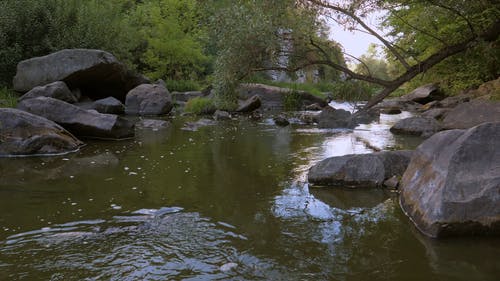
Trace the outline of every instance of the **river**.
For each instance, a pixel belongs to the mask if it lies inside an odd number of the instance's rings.
[[[438,241],[421,236],[400,210],[396,193],[378,189],[316,188],[306,184],[307,169],[314,163],[327,157],[356,153],[367,153],[375,149],[414,149],[421,139],[394,137],[387,129],[404,114],[394,116],[382,115],[380,121],[351,130],[319,130],[312,126],[298,124],[278,129],[269,118],[258,122],[243,119],[225,122],[191,131],[181,130],[186,118],[173,118],[170,128],[162,130],[140,130],[136,139],[116,142],[91,141],[77,153],[54,157],[0,159],[0,280],[469,280],[500,280],[500,240],[491,238],[469,238]]]

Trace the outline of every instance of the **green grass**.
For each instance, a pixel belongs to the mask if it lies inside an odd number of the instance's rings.
[[[188,101],[185,106],[185,111],[199,115],[211,114],[216,111],[216,107],[212,99],[203,97],[197,97]]]
[[[247,82],[252,83],[258,83],[273,86],[284,88],[288,88],[297,91],[304,91],[321,98],[326,98],[326,94],[323,92],[327,92],[331,91],[331,84],[322,82],[323,83],[305,83],[283,82],[273,81],[265,79],[260,79],[254,78]]]
[[[18,95],[12,90],[5,87],[0,87],[0,108],[3,107],[15,107],[17,104]]]
[[[175,91],[179,92],[194,91],[198,91],[202,89],[202,87],[199,82],[191,80],[166,80],[165,82],[168,90],[171,92]]]
[[[301,108],[301,98],[300,93],[294,90],[288,93],[283,96],[283,106],[286,111],[291,111],[300,110]]]

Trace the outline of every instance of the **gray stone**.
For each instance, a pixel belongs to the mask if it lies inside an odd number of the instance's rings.
[[[440,124],[433,118],[429,118],[417,116],[399,120],[394,126],[390,128],[390,131],[395,134],[400,134],[415,135],[424,137],[428,137],[442,129]]]
[[[222,111],[218,110],[213,114],[213,118],[218,121],[226,120],[230,120],[231,119],[231,115],[226,111]]]
[[[393,189],[397,189],[397,188],[399,184],[399,180],[397,176],[394,176],[384,181],[383,185],[386,187]]]
[[[389,115],[396,115],[402,113],[402,110],[398,107],[387,107],[389,108],[385,108],[381,110],[381,113]]]
[[[427,118],[432,118],[437,120],[441,120],[451,109],[447,108],[433,108],[423,112],[421,116]]]
[[[207,119],[203,118],[195,122],[186,122],[183,127],[182,130],[189,131],[198,131],[199,128],[209,126],[213,126],[217,124],[217,122],[210,119]]]
[[[380,116],[380,111],[377,109],[371,108],[367,110],[361,110],[356,112],[349,117],[349,123],[348,127],[351,128],[355,128],[357,125],[362,124],[368,124],[379,120]]]
[[[127,92],[138,85],[147,82],[147,79],[130,71],[111,54],[101,50],[79,49],[66,49],[45,56],[32,58],[21,62],[17,65],[17,72],[13,82],[13,87],[15,91],[24,93],[32,89],[37,86],[42,86],[57,81],[63,81],[72,89],[77,88],[81,89],[84,94],[94,99],[104,98],[108,96],[113,96],[123,101]]]
[[[135,115],[163,115],[167,114],[171,111],[173,106],[171,96],[167,89],[163,86],[158,84],[142,84],[131,90],[126,96],[125,109],[126,114]]]
[[[30,113],[16,109],[8,108],[0,108],[0,156],[40,155],[61,154],[75,151],[84,144],[59,125],[42,117],[34,115]]]
[[[150,129],[154,130],[165,129],[169,127],[170,126],[170,122],[164,120],[148,119],[142,119],[136,123],[136,127],[142,129]]]
[[[318,97],[304,91],[295,91],[291,89],[272,86],[262,84],[250,83],[245,84],[241,84],[237,90],[239,95],[239,98],[244,100],[256,95],[260,96],[263,110],[282,110],[284,107],[284,100],[287,95],[293,92],[297,94],[300,103],[302,108],[304,108],[309,105],[317,103],[320,107],[324,107],[328,105],[324,99]]]
[[[414,90],[410,93],[403,96],[400,99],[404,101],[411,101],[416,102],[421,104],[425,104],[432,101],[437,100],[441,100],[445,97],[441,92],[438,85],[436,84],[429,84],[420,87]]]
[[[109,97],[107,98],[98,100],[93,103],[93,107],[96,111],[101,113],[116,114],[123,114],[125,111],[125,107],[120,101],[113,97]]]
[[[57,123],[75,135],[85,137],[105,139],[120,139],[134,137],[134,123],[117,115],[107,114],[103,114],[86,110],[65,102],[51,98],[45,97],[40,97],[21,101],[17,106],[19,109],[44,117]]]
[[[38,86],[34,88],[19,98],[19,102],[23,100],[42,96],[49,97],[61,100],[70,103],[77,103],[78,99],[70,90],[64,82],[60,81],[58,81],[42,86]]]
[[[202,97],[203,95],[201,91],[189,91],[187,92],[176,92],[172,93],[172,99],[176,101],[177,102],[186,102],[190,100],[191,99],[198,97]]]
[[[438,133],[421,144],[417,149],[401,181],[401,191],[400,202],[403,209],[417,227],[428,236],[437,237],[464,235],[500,234],[500,123],[486,123],[467,130],[451,130]]]
[[[468,94],[464,93],[459,95],[448,97],[438,102],[437,107],[450,108],[456,107],[458,105],[463,103],[468,102],[471,100],[472,96]]]
[[[392,99],[387,99],[374,106],[373,108],[382,110],[387,109],[391,109],[396,110],[394,109],[398,108],[402,111],[406,111],[415,112],[419,111],[422,107],[422,105],[418,103],[412,101],[402,100],[399,98],[396,98]]]
[[[320,105],[322,104],[316,103],[312,103],[314,104],[307,105],[305,108],[305,110],[312,111],[320,111],[325,107]]]
[[[470,128],[477,125],[488,122],[500,122],[500,102],[491,101],[483,100],[473,100],[473,101],[461,104],[456,107],[446,114],[443,120],[443,127],[447,129],[465,129]]]
[[[319,128],[348,128],[350,124],[351,113],[345,110],[341,109],[335,109],[327,105],[316,118],[316,122]]]
[[[285,127],[289,125],[291,123],[287,120],[288,119],[282,116],[276,116],[278,117],[274,117],[273,120],[276,125],[281,127]]]
[[[355,154],[328,158],[318,163],[309,169],[308,182],[314,185],[338,186],[355,187],[377,187],[382,185],[385,180],[393,176],[401,176],[404,172],[412,156],[412,151],[392,151],[390,152],[380,152],[369,154]]]
[[[261,100],[259,95],[254,95],[242,103],[241,104],[236,111],[239,112],[244,113],[248,113],[253,111],[257,109],[261,106]]]

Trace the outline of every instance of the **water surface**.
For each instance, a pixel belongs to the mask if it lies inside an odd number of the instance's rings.
[[[382,115],[380,121],[351,130],[319,130],[314,127],[296,124],[286,128],[277,128],[267,119],[257,122],[246,120],[222,122],[215,126],[205,127],[193,132],[180,129],[186,120],[173,118],[171,128],[164,130],[140,130],[135,140],[116,142],[92,141],[78,153],[63,156],[17,159],[0,159],[0,280],[497,280],[500,275],[500,241],[496,239],[456,239],[441,241],[428,239],[419,234],[399,209],[396,194],[376,189],[311,188],[305,183],[307,169],[314,163],[327,157],[355,153],[366,153],[381,149],[414,148],[421,139],[395,137],[387,130],[400,116]]]

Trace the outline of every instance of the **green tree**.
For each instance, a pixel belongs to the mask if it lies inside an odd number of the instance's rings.
[[[115,0],[109,1],[103,1],[91,0],[87,1],[71,0],[2,0],[0,6],[0,84],[9,85],[14,74],[17,63],[22,60],[35,56],[45,55],[58,50],[68,48],[95,48],[110,51],[120,59],[126,61],[130,56],[130,51],[137,47],[138,41],[133,29],[128,26],[123,19],[124,9],[124,1]]]
[[[151,78],[196,80],[206,76],[211,60],[204,52],[204,42],[207,32],[201,23],[202,15],[196,0],[160,0],[158,1],[145,1],[139,4],[129,17],[130,25],[137,27],[143,46],[139,51],[137,63],[139,69]]]
[[[377,50],[377,46],[374,44],[370,44],[368,48],[367,53],[362,55],[359,59],[359,63],[355,67],[355,72],[368,76],[372,76],[381,79],[388,80],[392,78],[389,72],[389,66],[385,59],[379,57]]]
[[[294,45],[304,46],[306,56],[285,68],[290,71],[314,65],[323,65],[345,73],[348,78],[359,80],[378,85],[382,89],[365,107],[370,107],[377,103],[406,83],[435,67],[449,59],[459,58],[460,54],[470,52],[479,54],[473,50],[481,45],[488,46],[494,58],[487,58],[491,73],[498,75],[498,37],[500,33],[499,1],[437,0],[385,0],[379,1],[365,0],[353,1],[331,0],[308,0],[246,1],[240,0],[231,5],[231,18],[219,20],[222,35],[219,41],[220,50],[215,69],[215,88],[221,96],[231,98],[231,92],[238,78],[245,75],[248,71],[266,69],[255,67],[265,61],[270,62],[280,54],[279,43],[279,29],[292,30]],[[319,42],[317,35],[322,18],[328,18],[350,29],[360,29],[378,39],[383,47],[389,62],[391,77],[374,76],[370,73],[360,73],[347,68],[343,62],[331,56],[327,46]],[[386,11],[382,22],[387,22],[386,28],[392,29],[388,36],[380,34],[366,23],[367,15],[377,11]],[[477,60],[472,55],[471,60]],[[266,67],[272,69],[277,66]],[[301,41],[305,44],[296,44]]]
[[[251,1],[238,0],[234,1],[209,1],[208,6],[212,8],[210,23],[212,37],[216,43],[217,55],[214,72],[214,88],[216,95],[217,106],[225,108],[232,108],[236,103],[236,98],[235,90],[240,81],[254,71],[273,70],[284,70],[292,73],[299,69],[306,68],[309,60],[317,56],[311,44],[315,42],[319,45],[330,45],[328,41],[324,39],[324,22],[317,17],[317,11],[303,6],[293,0],[270,1],[260,0]],[[328,48],[324,53],[330,55],[333,61],[343,62],[343,57],[339,57],[339,52],[331,51],[336,49]],[[287,57],[287,62],[283,65],[282,57]]]

